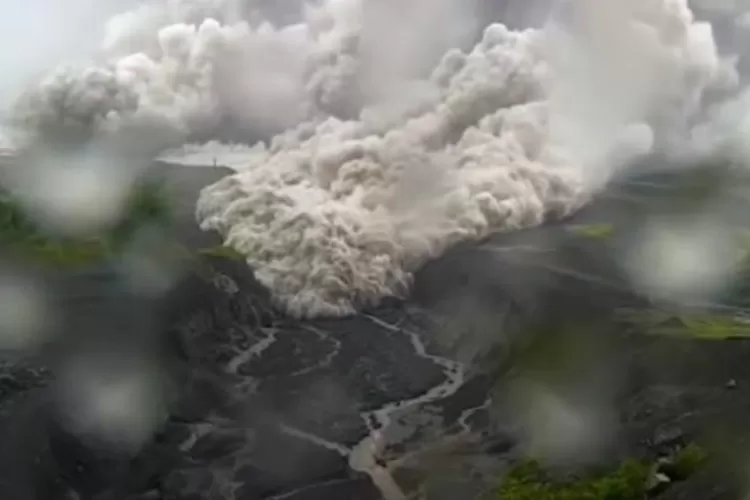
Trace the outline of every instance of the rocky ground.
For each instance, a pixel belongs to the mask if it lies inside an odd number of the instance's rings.
[[[666,484],[652,494],[656,499],[736,499],[744,486],[744,423],[750,414],[750,342],[744,336],[742,286],[708,309],[731,325],[715,335],[704,335],[668,315],[654,321],[655,307],[634,291],[618,265],[618,247],[655,206],[675,206],[666,187],[676,184],[666,176],[618,184],[573,219],[457,248],[419,271],[412,296],[348,318],[300,322],[276,312],[244,263],[223,256],[207,256],[165,297],[152,302],[128,293],[108,265],[48,279],[66,314],[59,324],[63,347],[34,356],[5,356],[0,373],[0,498],[15,500],[99,499],[228,500],[356,500],[422,497],[431,500],[474,498],[499,482],[509,463],[528,452],[541,450],[553,461],[584,466],[615,463],[627,457],[652,457],[682,443],[699,441],[722,459],[685,481]],[[159,358],[172,385],[168,414],[156,434],[136,455],[128,456],[78,440],[60,424],[57,404],[62,385],[54,374],[78,350],[101,344],[114,361],[136,343]],[[219,243],[215,235],[203,234],[193,223],[192,210],[198,189],[224,173],[219,169],[158,166],[177,202],[175,236],[192,250]],[[559,400],[573,403],[530,412],[527,397],[544,386]],[[578,421],[587,422],[586,439],[571,442]],[[539,411],[547,413],[544,427],[533,427]]]

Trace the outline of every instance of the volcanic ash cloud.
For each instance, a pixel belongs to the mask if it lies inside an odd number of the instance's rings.
[[[385,296],[402,296],[409,288],[413,271],[457,242],[482,238],[492,233],[541,224],[547,218],[566,216],[588,200],[592,168],[608,168],[607,160],[627,161],[628,154],[648,153],[656,137],[669,135],[687,120],[702,92],[725,76],[708,25],[695,23],[685,1],[619,3],[621,19],[599,19],[602,10],[583,3],[574,14],[569,47],[609,34],[613,27],[625,26],[593,52],[581,50],[576,64],[595,63],[610,50],[630,65],[631,73],[620,71],[636,92],[625,109],[612,99],[628,95],[607,94],[607,76],[569,65],[571,61],[556,59],[549,42],[557,40],[548,29],[513,32],[498,24],[487,28],[481,41],[470,52],[449,51],[425,82],[422,103],[392,107],[392,100],[366,107],[356,121],[332,119],[305,124],[276,138],[264,154],[257,154],[240,172],[204,189],[196,210],[203,229],[214,229],[225,236],[227,244],[244,254],[261,282],[270,289],[279,305],[295,316],[343,315],[377,303]],[[608,137],[591,137],[601,151],[587,156],[568,128],[591,133],[606,126]],[[586,83],[595,100],[581,101],[580,83]],[[653,67],[660,67],[659,82],[646,76]],[[631,52],[624,36],[640,35]],[[595,23],[610,23],[610,27],[597,32]],[[668,93],[660,86],[665,80],[673,84]],[[566,86],[579,89],[573,94],[565,93]]]
[[[408,9],[395,0],[327,0],[305,10],[301,23],[284,27],[241,21],[223,0],[175,1],[118,16],[110,23],[98,64],[58,69],[27,97],[23,109],[29,127],[73,123],[104,134],[147,127],[166,132],[171,146],[196,137],[207,137],[227,122],[252,144],[256,137],[280,132],[271,142],[253,145],[243,166],[233,157],[238,172],[203,190],[196,213],[202,229],[219,231],[229,245],[242,253],[281,308],[298,317],[344,315],[408,291],[414,270],[457,242],[476,240],[495,232],[537,225],[577,210],[618,165],[657,146],[680,143],[706,91],[720,85],[728,74],[717,52],[710,26],[695,22],[685,0],[612,0],[605,6],[594,0],[573,1],[564,21],[537,30],[511,31],[501,24],[490,25],[474,48],[462,50],[477,21],[459,0],[414,0]]]
[[[305,125],[276,139],[266,154],[237,173],[204,190],[197,206],[202,229],[215,229],[226,236],[226,243],[246,255],[259,280],[270,289],[279,304],[296,316],[345,315],[360,307],[375,304],[385,296],[403,294],[410,285],[412,271],[456,242],[483,237],[492,232],[540,224],[548,215],[562,216],[577,208],[586,199],[579,188],[578,171],[549,140],[547,132],[548,109],[542,86],[550,68],[541,59],[540,32],[512,33],[500,24],[487,29],[481,42],[469,53],[449,52],[435,70],[431,81],[437,95],[429,110],[379,134],[371,121],[341,121],[333,117],[318,124]]]
[[[315,21],[278,28],[266,22],[255,23],[234,19],[228,2],[198,2],[176,1],[146,6],[114,17],[107,23],[104,39],[95,59],[61,65],[25,95],[16,108],[15,118],[33,132],[49,127],[72,126],[99,134],[117,134],[126,129],[147,129],[164,131],[164,145],[173,147],[189,139],[210,137],[223,123],[228,123],[249,137],[278,133],[318,114],[310,94],[319,86],[330,85],[327,77],[308,74],[310,63],[314,58],[325,58],[326,47],[344,36],[342,24],[347,13],[344,9],[310,10],[310,16],[316,15]]]

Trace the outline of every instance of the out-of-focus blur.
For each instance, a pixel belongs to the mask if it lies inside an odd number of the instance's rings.
[[[592,466],[620,454],[630,401],[623,394],[669,364],[632,346],[659,337],[726,341],[747,335],[750,248],[747,57],[750,5],[680,0],[415,2],[324,0],[291,8],[260,1],[184,0],[145,3],[35,0],[1,7],[0,172],[0,369],[36,363],[51,372],[38,397],[50,443],[74,441],[86,453],[111,453],[122,467],[90,490],[104,490],[128,475],[176,425],[190,430],[171,452],[188,455],[203,438],[223,440],[206,482],[222,485],[211,499],[242,499],[238,470],[257,479],[264,498],[285,498],[277,483],[304,490],[311,447],[329,454],[315,466],[358,470],[386,500],[404,499],[413,492],[405,468],[428,485],[443,455],[457,462],[455,447],[471,447],[486,460],[498,458],[481,444],[509,436],[504,466],[525,456],[553,467]],[[291,439],[302,451],[288,465],[263,439]],[[0,386],[0,424],[18,418]],[[184,393],[209,402],[204,416],[194,417]],[[203,477],[192,470],[177,490],[199,489]]]

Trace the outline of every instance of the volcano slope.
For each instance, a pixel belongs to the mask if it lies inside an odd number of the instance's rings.
[[[227,173],[221,168],[189,168],[156,163],[153,172],[164,181],[175,217],[169,234],[196,259],[169,292],[157,299],[146,299],[128,290],[112,258],[86,268],[44,275],[62,315],[53,347],[31,354],[5,353],[0,374],[0,497],[16,500],[79,498],[126,499],[313,499],[476,498],[498,489],[509,466],[531,454],[575,472],[610,468],[628,457],[651,461],[695,440],[710,451],[710,464],[681,482],[658,476],[649,487],[651,497],[682,499],[736,498],[743,485],[742,424],[750,415],[750,348],[743,314],[748,300],[746,271],[738,267],[732,287],[710,301],[678,309],[646,299],[626,273],[620,257],[635,233],[655,214],[682,207],[680,188],[706,184],[705,171],[636,175],[617,181],[574,218],[457,247],[419,271],[409,300],[386,300],[380,307],[346,318],[298,321],[278,313],[241,258],[220,249],[218,238],[197,229],[192,213],[199,189]],[[107,345],[99,354],[112,361],[133,352],[158,358],[170,388],[165,392],[166,410],[146,442],[126,454],[70,431],[60,415],[60,366],[93,345]],[[719,199],[735,213],[746,201],[720,192]],[[740,220],[733,230],[744,235]]]

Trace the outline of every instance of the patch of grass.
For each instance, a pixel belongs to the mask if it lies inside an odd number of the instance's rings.
[[[64,238],[41,230],[30,218],[25,215],[19,204],[10,196],[0,196],[0,249],[23,261],[44,267],[61,268],[79,268],[98,264],[116,256],[123,251],[139,229],[148,224],[166,228],[173,221],[174,215],[161,183],[146,183],[139,184],[133,192],[123,216],[114,226],[103,232],[82,238]],[[234,249],[223,245],[199,249],[192,251],[176,243],[174,248],[164,249],[175,259],[181,259],[198,265],[201,258],[220,258],[241,262],[245,262],[245,257]]]
[[[608,474],[601,474],[564,481],[554,480],[537,461],[527,460],[519,463],[508,473],[499,489],[492,498],[499,500],[642,500],[658,491],[658,484],[664,485],[658,478],[668,483],[686,480],[704,467],[709,459],[708,452],[693,442],[652,463],[646,461],[628,460],[624,462],[614,471]]]
[[[750,338],[750,325],[747,324],[730,317],[715,315],[708,315],[697,317],[683,317],[681,319],[685,325],[685,333],[693,338],[710,339]]]
[[[198,255],[204,257],[208,257],[223,258],[235,261],[244,262],[246,258],[242,254],[230,247],[222,245],[211,247],[198,250]]]
[[[104,240],[97,238],[81,240],[75,240],[60,238],[53,238],[40,232],[12,199],[6,197],[0,200],[0,247],[24,260],[56,267],[76,267],[98,261],[103,258],[109,251],[108,245]]]
[[[619,312],[622,319],[636,327],[639,333],[654,335],[675,336],[684,336],[689,338],[711,340],[723,340],[745,338],[750,338],[750,325],[746,322],[728,315],[723,315],[706,313],[686,314],[679,314],[658,310],[649,310],[641,311],[623,310]]]
[[[709,458],[708,452],[697,444],[691,443],[679,450],[672,459],[670,476],[677,480],[684,480],[696,473],[705,466]]]
[[[143,183],[134,191],[124,215],[115,225],[104,233],[76,239],[59,237],[40,230],[34,222],[26,216],[18,203],[9,196],[0,197],[0,248],[23,261],[52,268],[77,268],[95,265],[115,256],[122,252],[137,231],[146,224],[155,224],[163,227],[172,222],[174,215],[160,184]],[[192,252],[176,243],[175,248],[167,249],[174,257],[194,262],[201,257],[223,258],[243,262],[244,256],[230,247],[221,245],[202,249]]]
[[[49,241],[32,244],[25,244],[17,247],[18,252],[23,259],[58,268],[75,268],[84,267],[101,262],[111,255],[111,250],[103,240],[91,240],[89,241]]]
[[[162,226],[169,224],[174,219],[170,204],[162,185],[157,183],[141,183],[133,192],[127,206],[124,216],[110,232],[105,236],[115,248],[120,247],[128,241],[140,227],[147,223]]]
[[[133,193],[123,217],[118,223],[105,232],[80,238],[63,237],[42,231],[33,221],[26,216],[18,203],[10,196],[0,197],[0,247],[24,261],[47,266],[68,268],[94,265],[111,257],[121,250],[133,236],[137,230],[145,224],[166,224],[171,216],[168,203],[159,185],[142,184]]]
[[[576,225],[568,227],[567,229],[575,234],[589,239],[600,240],[609,240],[614,236],[615,230],[614,225],[604,223],[602,224]]]
[[[511,470],[503,482],[495,497],[498,500],[642,500],[647,493],[649,477],[651,473],[651,467],[647,464],[632,460],[627,461],[611,474],[592,477],[569,482],[560,483],[553,480],[546,474],[538,462],[531,460],[520,463]]]

